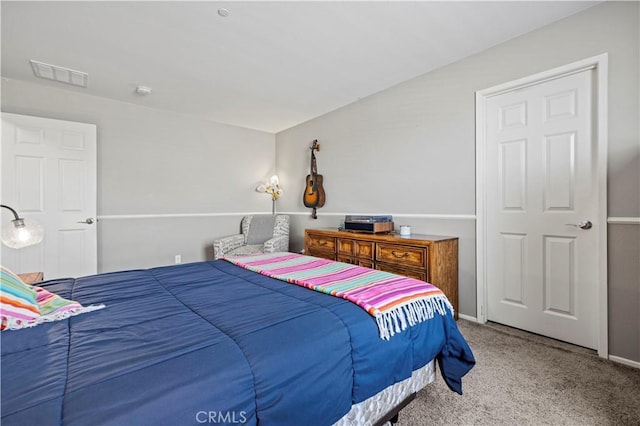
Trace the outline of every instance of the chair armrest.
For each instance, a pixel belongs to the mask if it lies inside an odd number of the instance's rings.
[[[288,251],[289,247],[289,235],[280,235],[272,238],[268,240],[264,243],[264,252],[267,253],[280,252],[284,252]]]
[[[243,245],[244,243],[244,235],[240,234],[230,236],[221,238],[214,240],[213,244],[214,252],[214,259],[219,259],[223,256],[230,251]]]

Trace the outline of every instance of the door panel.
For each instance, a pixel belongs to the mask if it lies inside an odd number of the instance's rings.
[[[504,286],[502,296],[504,301],[527,308],[524,302],[525,285],[526,263],[527,259],[525,254],[526,240],[526,235],[518,234],[510,234],[502,233],[502,261],[504,274],[502,278],[502,282]]]
[[[544,307],[545,312],[567,315],[573,319],[577,319],[575,316],[576,283],[575,279],[576,239],[572,237],[559,237],[545,236],[544,239]]]

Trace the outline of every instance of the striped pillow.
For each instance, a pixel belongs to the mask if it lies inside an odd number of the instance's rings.
[[[37,295],[37,301],[39,305],[42,317],[61,315],[67,312],[74,312],[83,308],[83,306],[78,302],[66,299],[54,293],[52,293],[40,287],[35,287]]]
[[[21,328],[21,326],[40,317],[41,313],[39,305],[37,302],[37,293],[34,288],[24,283],[16,274],[4,267],[0,267],[0,329],[11,328]]]
[[[83,306],[78,302],[66,299],[43,288],[25,284],[16,274],[1,266],[2,279],[0,289],[1,300],[0,313],[0,330],[14,330],[31,327],[47,322],[51,322],[68,318],[80,314],[105,308],[105,304]]]

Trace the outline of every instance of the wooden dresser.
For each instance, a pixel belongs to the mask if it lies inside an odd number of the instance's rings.
[[[402,236],[395,234],[370,234],[341,231],[334,229],[305,229],[305,254],[390,272],[415,278],[434,284],[442,290],[453,305],[456,319],[458,311],[458,238],[454,237],[413,234],[409,236]]]

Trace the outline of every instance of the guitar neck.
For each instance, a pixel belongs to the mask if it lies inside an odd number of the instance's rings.
[[[317,142],[317,140],[314,140],[312,144],[311,151],[311,159],[310,174],[315,177],[317,173],[317,168],[316,164],[315,151],[319,150],[319,146]]]

